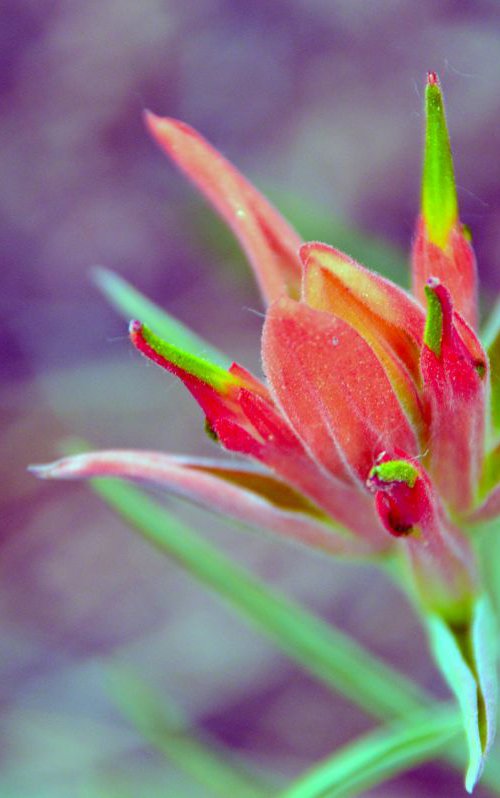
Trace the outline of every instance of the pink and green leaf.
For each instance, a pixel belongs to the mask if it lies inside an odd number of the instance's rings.
[[[301,273],[298,252],[302,239],[267,200],[218,152],[198,133],[185,123],[169,118],[160,118],[147,111],[144,118],[149,131],[161,148],[192,181],[206,197],[237,237],[252,266],[264,299],[269,302],[287,291],[292,297],[299,294]]]

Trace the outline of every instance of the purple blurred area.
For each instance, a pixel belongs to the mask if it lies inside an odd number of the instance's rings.
[[[60,798],[71,795],[203,796],[207,794],[147,746],[115,707],[107,692],[106,663],[112,659],[133,668],[155,689],[173,696],[195,722],[256,766],[289,778],[373,724],[356,709],[311,680],[179,569],[146,546],[82,485],[40,483],[25,472],[26,464],[55,458],[61,438],[78,434],[98,446],[158,448],[179,452],[211,453],[198,409],[187,399],[182,387],[131,352],[124,322],[109,307],[90,280],[94,265],[109,267],[248,367],[258,370],[261,303],[245,263],[204,204],[148,139],[140,119],[144,107],[190,122],[260,186],[295,209],[292,222],[309,237],[325,238],[325,224],[352,237],[381,239],[393,253],[408,251],[418,204],[421,161],[423,87],[427,69],[438,70],[445,91],[463,220],[473,228],[486,308],[500,288],[500,161],[498,157],[500,109],[500,9],[496,1],[364,0],[141,0],[3,0],[0,12],[0,213],[2,268],[0,361],[2,368],[2,534],[0,554],[1,657],[0,794],[4,798]],[[267,580],[341,626],[374,651],[442,696],[447,694],[429,660],[423,633],[403,597],[369,566],[345,566],[231,527],[172,501],[172,506],[210,538]],[[461,777],[434,763],[370,793],[379,796],[463,795]]]

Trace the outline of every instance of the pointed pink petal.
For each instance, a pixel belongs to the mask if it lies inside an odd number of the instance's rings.
[[[268,312],[263,333],[263,363],[272,392],[295,432],[315,459],[325,468],[341,478],[348,475],[364,484],[371,466],[381,451],[399,447],[416,454],[418,450],[417,440],[395,395],[383,368],[371,348],[355,330],[343,321],[326,313],[311,309],[307,305],[283,298],[272,305]]]
[[[425,223],[422,217],[418,223],[417,230],[412,252],[412,283],[414,296],[425,306],[425,286],[428,279],[432,277],[438,278],[449,290],[456,309],[474,329],[477,329],[478,319],[477,284],[477,273],[475,257],[471,243],[465,235],[459,221],[452,229],[445,249],[430,241],[426,232]]]
[[[264,298],[270,302],[287,290],[292,296],[298,296],[300,287],[300,265],[298,254],[301,238],[276,210],[231,164],[191,127],[174,119],[160,118],[146,111],[145,120],[149,131],[160,146],[208,199],[239,240],[253,268]]]
[[[480,476],[484,451],[485,409],[487,377],[487,358],[477,338],[467,324],[454,310],[449,291],[435,279],[430,279],[426,287],[429,300],[429,316],[428,333],[422,350],[421,365],[424,384],[424,394],[430,409],[430,437],[431,443],[428,456],[430,472],[444,498],[456,512],[466,512],[472,505]],[[436,315],[436,324],[431,318],[433,311]]]
[[[419,361],[425,320],[425,312],[408,294],[390,281],[368,270],[344,254],[327,245],[318,243],[307,243],[300,250],[305,267],[303,282],[303,296],[306,303],[315,309],[328,312],[344,320],[360,334],[374,351],[384,368],[398,397],[420,438],[424,449],[426,444],[425,435],[424,411],[419,391],[421,381]]]
[[[172,492],[212,510],[251,525],[261,527],[287,538],[332,554],[366,554],[371,548],[363,541],[341,535],[321,511],[285,484],[267,474],[235,466],[231,463],[197,460],[144,451],[117,450],[87,453],[65,458],[48,465],[32,467],[32,471],[42,478],[71,479],[111,476],[156,483]]]

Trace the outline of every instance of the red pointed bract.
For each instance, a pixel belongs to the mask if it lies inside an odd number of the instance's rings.
[[[206,197],[235,234],[251,263],[264,298],[268,303],[286,291],[292,296],[298,296],[300,288],[300,263],[297,252],[303,240],[271,204],[216,150],[198,133],[188,125],[174,119],[158,117],[147,111],[144,118],[149,131],[162,149],[193,182]]]
[[[417,440],[400,406],[384,370],[370,347],[356,331],[342,320],[288,299],[283,298],[272,305],[268,312],[263,332],[263,364],[272,392],[297,435],[318,462],[336,476],[364,484],[372,464],[382,450],[399,446],[413,453],[418,451]]]
[[[475,499],[475,491],[480,475],[484,452],[485,418],[485,393],[487,381],[487,358],[478,340],[472,331],[454,310],[450,293],[439,281],[430,279],[427,286],[434,294],[441,308],[442,328],[438,351],[434,351],[426,342],[422,348],[421,365],[424,384],[424,395],[429,405],[430,415],[430,437],[431,443],[428,455],[430,472],[444,499],[455,512],[463,513],[470,509]]]

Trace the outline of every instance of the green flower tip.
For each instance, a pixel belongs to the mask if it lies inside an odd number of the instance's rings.
[[[428,72],[425,101],[426,113],[426,127],[422,193],[422,211],[429,239],[443,250],[446,246],[450,232],[458,217],[458,207],[452,157],[447,127],[442,93],[436,72]]]
[[[371,470],[369,476],[370,480],[376,479],[381,482],[387,483],[398,482],[404,483],[411,488],[414,487],[419,475],[417,470],[412,464],[405,460],[389,460],[374,466]]]
[[[439,283],[436,279],[430,278],[424,288],[427,301],[427,313],[424,332],[424,344],[438,357],[440,356],[443,331],[443,312],[440,300],[437,295],[435,289]]]
[[[135,320],[130,322],[129,332],[132,342],[141,353],[161,366],[171,371],[178,369],[213,387],[218,392],[223,393],[232,385],[240,384],[238,378],[219,366],[213,363],[163,340],[141,322]]]

